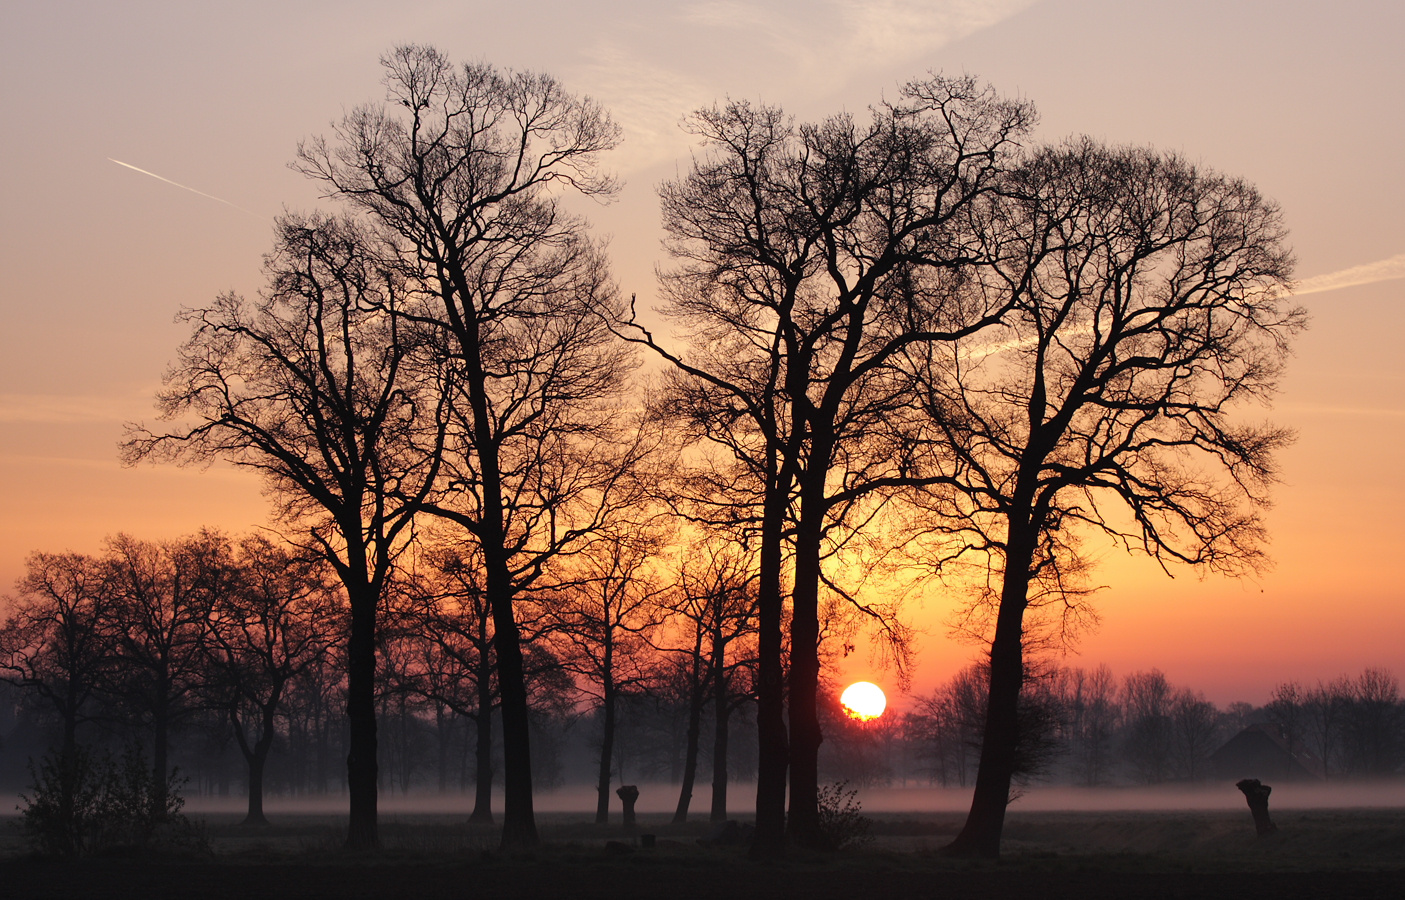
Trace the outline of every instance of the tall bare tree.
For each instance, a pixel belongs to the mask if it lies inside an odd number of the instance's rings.
[[[485,587],[492,611],[505,747],[503,846],[528,847],[538,843],[533,812],[527,692],[515,603],[531,590],[550,559],[597,526],[619,490],[630,450],[610,449],[619,412],[602,408],[619,394],[633,358],[604,325],[620,312],[601,250],[587,239],[583,220],[565,211],[560,200],[566,191],[606,199],[615,183],[598,168],[598,156],[616,145],[620,132],[596,102],[570,94],[546,75],[500,71],[486,64],[454,65],[431,47],[404,45],[383,58],[388,102],[358,107],[335,125],[335,140],[313,139],[299,147],[299,169],[372,221],[395,243],[402,269],[422,287],[425,298],[410,315],[437,330],[460,371],[454,402],[453,457],[446,488],[430,511],[458,524],[482,554]]]
[[[956,533],[954,554],[986,559],[992,578],[984,601],[990,629],[991,691],[979,773],[970,815],[950,852],[996,856],[1009,792],[1031,610],[1043,606],[1063,624],[1078,613],[1078,534],[1091,530],[1169,566],[1173,562],[1230,573],[1251,571],[1263,563],[1261,510],[1275,475],[1274,453],[1291,439],[1283,428],[1243,422],[1246,408],[1273,395],[1293,335],[1304,326],[1304,312],[1285,303],[1292,263],[1278,209],[1249,185],[1152,150],[1109,148],[1086,139],[1033,152],[1002,184],[999,231],[1009,236],[988,289],[1004,292],[1015,301],[999,326],[971,340],[927,345],[933,352],[925,406],[944,435],[939,444],[957,490],[938,499],[931,519]]]
[[[666,601],[672,628],[660,648],[672,658],[686,693],[687,720],[681,789],[673,820],[676,824],[686,821],[697,775],[703,712],[709,702],[713,705],[712,790],[710,819],[717,822],[727,819],[729,730],[730,716],[747,691],[737,688],[739,670],[752,662],[745,650],[756,629],[755,591],[748,558],[740,549],[715,537],[686,549],[677,569],[676,581]]]
[[[151,458],[195,462],[221,458],[264,474],[284,520],[305,530],[308,545],[324,554],[349,596],[347,713],[351,732],[347,766],[350,808],[348,845],[361,850],[377,846],[377,764],[374,695],[376,633],[382,592],[422,503],[437,480],[446,426],[447,391],[433,348],[398,314],[407,297],[404,279],[385,259],[369,231],[341,218],[287,216],[279,221],[274,251],[265,259],[268,286],[255,304],[224,294],[213,306],[182,312],[180,319],[194,328],[157,397],[162,418],[177,424],[163,434],[132,426],[123,453],[128,462]]]
[[[971,266],[988,255],[980,224],[985,197],[1033,113],[1028,104],[1003,100],[970,79],[931,78],[906,85],[899,102],[876,108],[866,125],[840,114],[815,124],[796,125],[778,109],[735,102],[695,113],[688,127],[707,147],[689,174],[660,188],[668,249],[678,265],[663,274],[667,315],[687,331],[688,348],[673,353],[640,327],[635,333],[674,365],[668,409],[696,440],[711,442],[735,460],[737,469],[716,479],[714,495],[729,498],[721,517],[758,520],[760,646],[758,724],[761,736],[755,853],[778,853],[785,834],[786,768],[790,776],[790,830],[802,843],[818,843],[819,657],[821,592],[843,588],[823,571],[823,560],[841,546],[883,492],[920,481],[915,452],[904,356],[916,344],[954,340],[996,320],[1001,309],[981,305],[982,295],[956,290]],[[782,677],[782,609],[787,592],[791,605],[789,690]],[[793,547],[791,578],[783,573],[787,539]]]

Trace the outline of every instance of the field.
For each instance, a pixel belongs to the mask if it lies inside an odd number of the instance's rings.
[[[727,898],[952,898],[1373,897],[1405,897],[1405,808],[1312,808],[1275,811],[1279,834],[1258,839],[1247,811],[1178,809],[1155,811],[1011,811],[1004,856],[998,863],[949,860],[936,853],[961,823],[960,813],[874,813],[869,841],[831,856],[794,852],[778,863],[753,864],[740,847],[702,847],[697,840],[712,831],[704,821],[673,827],[662,813],[644,814],[634,836],[618,824],[596,826],[582,813],[550,812],[539,816],[545,848],[526,857],[496,853],[496,829],[466,825],[461,815],[394,813],[382,816],[384,852],[375,858],[356,858],[341,850],[342,821],[330,814],[280,813],[271,829],[242,829],[234,812],[201,813],[211,855],[181,859],[105,858],[66,863],[32,859],[25,851],[12,821],[0,821],[0,894],[7,898],[190,897],[206,900],[249,897],[368,898]],[[640,847],[639,832],[657,836],[654,848]]]

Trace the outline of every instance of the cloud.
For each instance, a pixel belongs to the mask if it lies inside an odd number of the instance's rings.
[[[1354,286],[1401,278],[1405,278],[1405,254],[1398,254],[1389,258],[1366,264],[1302,280],[1298,284],[1294,292],[1297,296],[1334,290]]]
[[[88,395],[4,394],[0,394],[0,424],[79,424],[129,421],[152,415],[152,392],[122,397]]]
[[[624,143],[609,159],[610,164],[624,171],[636,170],[663,160],[674,159],[686,150],[690,139],[677,127],[683,116],[714,99],[703,85],[675,70],[654,64],[611,43],[598,45],[586,54],[592,60],[583,67],[580,82],[594,99],[601,102],[624,131]]]
[[[910,0],[837,0],[836,5],[844,22],[850,58],[871,58],[875,56],[889,60],[910,58],[940,47],[997,24],[1034,4],[1038,0],[950,0],[940,3],[915,3]]]
[[[618,33],[582,51],[586,61],[571,80],[606,106],[625,131],[625,145],[611,159],[624,172],[681,157],[692,142],[677,127],[684,116],[728,93],[772,101],[821,96],[845,89],[862,73],[920,60],[947,44],[994,25],[1032,5],[1038,0],[946,0],[940,3],[914,3],[909,0],[778,0],[762,4],[737,0],[701,0],[627,22]],[[876,100],[870,86],[862,95]]]

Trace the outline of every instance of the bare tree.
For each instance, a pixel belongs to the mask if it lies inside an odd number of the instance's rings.
[[[150,457],[201,462],[219,457],[263,473],[286,521],[306,530],[308,544],[326,556],[348,594],[350,609],[347,650],[350,745],[347,761],[350,812],[348,845],[361,850],[377,846],[376,807],[377,764],[374,695],[376,633],[382,591],[424,499],[435,482],[442,455],[448,393],[430,347],[398,314],[407,294],[403,278],[386,262],[367,230],[338,218],[286,216],[279,222],[274,252],[264,262],[269,285],[256,304],[225,294],[211,307],[184,311],[180,318],[194,328],[157,399],[162,418],[180,424],[163,435],[132,426],[123,453],[129,463]]]
[[[1186,688],[1176,692],[1172,699],[1170,711],[1174,770],[1179,777],[1192,781],[1203,779],[1206,775],[1209,755],[1219,744],[1221,716],[1218,709],[1201,694]]]
[[[229,565],[229,539],[215,531],[204,531],[194,536],[170,542],[147,542],[121,533],[108,542],[107,557],[113,573],[109,588],[114,596],[111,625],[116,641],[117,664],[109,669],[102,689],[133,724],[150,730],[152,746],[153,791],[163,790],[170,780],[169,748],[172,730],[202,707],[200,691],[206,675],[203,647],[209,625],[211,608],[236,589]],[[153,809],[165,810],[166,797],[152,795]]]
[[[971,814],[950,853],[997,856],[1008,796],[1026,646],[1040,606],[1058,626],[1074,623],[1080,610],[1078,536],[1089,529],[1169,566],[1173,561],[1235,574],[1263,565],[1261,509],[1275,477],[1274,453],[1291,439],[1284,429],[1241,422],[1244,406],[1271,398],[1293,335],[1305,325],[1305,314],[1284,304],[1292,262],[1278,209],[1248,185],[1151,150],[1107,148],[1085,139],[1035,152],[1004,181],[996,229],[1003,239],[994,273],[981,287],[1014,298],[1001,326],[964,341],[933,344],[925,407],[943,434],[934,460],[954,477],[929,508],[949,539],[948,554],[985,559],[992,582],[983,597],[992,666],[990,709]]]
[[[1341,758],[1343,754],[1344,731],[1353,687],[1347,675],[1328,682],[1321,682],[1307,693],[1304,708],[1307,724],[1307,741],[1310,748],[1322,762],[1324,779],[1329,779],[1343,771],[1344,764]]]
[[[200,690],[207,702],[224,713],[248,770],[248,807],[244,825],[266,826],[268,822],[263,810],[264,773],[292,682],[321,663],[341,635],[339,625],[346,617],[326,581],[325,560],[290,551],[259,535],[241,540],[228,564],[234,569],[231,588],[212,598],[203,645],[209,665]]]
[[[1156,669],[1145,672],[1135,672],[1124,678],[1121,701],[1123,712],[1123,754],[1138,780],[1148,784],[1158,784],[1170,778],[1174,738],[1172,720],[1173,689],[1163,673]]]
[[[401,266],[425,291],[414,318],[437,329],[460,371],[455,399],[454,466],[432,512],[458,524],[482,554],[485,587],[492,612],[505,748],[503,846],[528,848],[538,842],[532,805],[529,708],[515,604],[531,587],[550,558],[598,525],[606,496],[619,486],[620,450],[607,450],[619,412],[601,409],[619,393],[633,360],[603,324],[617,303],[601,251],[585,237],[584,221],[565,212],[559,201],[564,190],[608,198],[615,184],[597,168],[597,157],[619,141],[619,131],[596,103],[571,95],[547,75],[499,71],[485,64],[455,66],[431,47],[403,46],[384,57],[387,104],[358,107],[335,126],[336,141],[310,140],[299,148],[299,168],[372,221],[395,242]]]
[[[550,616],[554,623],[553,640],[562,648],[559,655],[564,666],[576,676],[581,687],[598,705],[602,731],[598,758],[596,823],[603,824],[608,820],[620,697],[647,684],[651,676],[652,648],[648,637],[663,619],[662,590],[651,560],[661,546],[647,534],[609,535],[595,542],[590,551],[579,557],[575,580],[551,606]]]
[[[1091,671],[1079,668],[1062,670],[1064,705],[1067,712],[1072,761],[1078,782],[1089,787],[1095,787],[1106,782],[1111,775],[1113,767],[1113,743],[1120,712],[1116,696],[1116,685],[1111,669],[1104,664]]]
[[[719,518],[755,521],[759,529],[759,766],[756,855],[778,854],[785,833],[786,768],[790,775],[790,830],[802,843],[818,844],[819,653],[821,590],[846,592],[824,565],[890,490],[921,479],[914,463],[916,443],[902,426],[911,423],[903,354],[915,344],[948,340],[978,330],[999,314],[951,290],[965,268],[985,252],[973,223],[1007,153],[1033,114],[1026,104],[1004,101],[972,80],[934,78],[906,85],[900,102],[877,108],[865,126],[842,114],[812,125],[795,125],[779,109],[736,102],[695,113],[688,126],[707,146],[689,174],[660,188],[668,251],[679,264],[662,275],[668,315],[687,331],[688,349],[672,353],[637,325],[634,333],[674,366],[666,410],[696,440],[710,442],[735,461],[735,468],[712,477],[709,492],[725,499]],[[791,601],[789,686],[781,680],[782,612],[786,592]],[[793,543],[791,590],[783,590],[786,538]]]
[[[33,553],[26,561],[26,573],[17,581],[18,597],[6,598],[8,611],[0,629],[0,679],[34,694],[55,711],[61,724],[60,758],[71,761],[78,746],[77,727],[92,717],[94,696],[113,662],[116,639],[112,626],[112,568],[102,559],[75,553]]]
[[[666,602],[672,626],[670,638],[659,647],[674,658],[686,693],[687,720],[681,788],[673,820],[676,824],[687,819],[698,767],[703,712],[709,701],[713,704],[713,767],[711,821],[725,821],[727,805],[727,762],[730,718],[741,691],[736,690],[737,670],[749,662],[736,651],[755,633],[755,595],[746,557],[721,541],[705,541],[685,551],[678,568],[674,589]]]

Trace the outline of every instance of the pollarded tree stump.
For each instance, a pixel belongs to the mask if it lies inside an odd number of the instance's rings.
[[[635,804],[640,793],[636,785],[625,785],[618,788],[616,792],[623,804],[623,820],[625,828],[632,830],[636,826],[635,811]]]
[[[1275,833],[1277,829],[1270,819],[1268,808],[1268,799],[1272,788],[1256,779],[1245,779],[1237,782],[1236,787],[1244,793],[1255,823],[1258,836],[1262,837]]]

